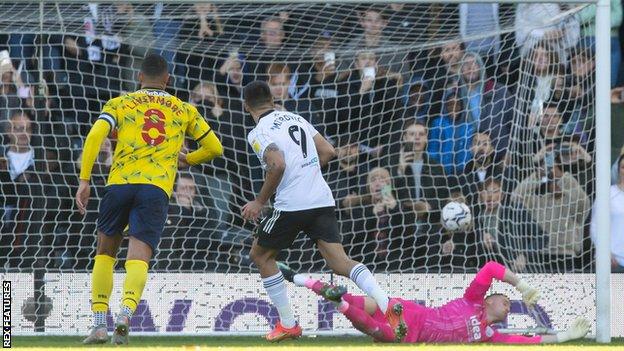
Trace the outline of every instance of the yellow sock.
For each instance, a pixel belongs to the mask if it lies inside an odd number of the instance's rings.
[[[126,272],[126,276],[123,289],[122,301],[121,305],[133,313],[134,313],[140,300],[142,294],[147,280],[148,266],[147,262],[140,260],[127,260],[125,264]]]
[[[107,255],[95,255],[95,261],[92,273],[92,310],[94,313],[99,312],[107,313],[109,300],[113,285],[113,271],[116,259]]]

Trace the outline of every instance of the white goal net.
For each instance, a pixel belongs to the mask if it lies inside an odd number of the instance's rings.
[[[0,158],[0,273],[22,284],[18,294],[32,310],[33,295],[53,308],[38,308],[40,317],[17,311],[23,331],[84,332],[89,324],[89,272],[94,258],[98,201],[103,192],[115,144],[114,136],[104,142],[93,173],[91,201],[83,218],[74,207],[82,147],[90,127],[107,99],[138,89],[136,77],[143,56],[152,50],[167,58],[172,76],[168,91],[195,105],[213,127],[225,147],[225,156],[203,166],[180,167],[163,237],[151,264],[150,281],[133,325],[134,331],[165,332],[263,331],[275,318],[248,254],[255,225],[243,221],[239,209],[259,192],[264,173],[246,138],[254,122],[243,110],[240,88],[256,78],[268,81],[277,106],[303,116],[336,147],[338,157],[323,171],[336,199],[337,214],[346,251],[353,259],[363,262],[384,281],[391,293],[437,304],[457,296],[479,266],[492,259],[528,276],[545,291],[544,315],[554,327],[566,325],[577,313],[595,317],[593,272],[594,262],[590,226],[595,184],[594,171],[595,6],[586,4],[429,4],[252,3],[116,2],[1,2],[0,7],[0,128],[2,139]],[[290,292],[301,304],[299,314],[307,331],[345,329],[348,324],[307,292],[292,288]],[[291,248],[280,253],[279,260],[302,272],[331,273],[311,241],[302,233]],[[474,223],[470,231],[449,233],[440,224],[441,208],[451,200],[468,204]],[[565,311],[563,296],[545,290],[563,286],[571,280],[575,301],[588,301]],[[517,305],[517,323],[531,323]],[[116,273],[123,274],[123,248]],[[66,316],[77,321],[67,328]]]

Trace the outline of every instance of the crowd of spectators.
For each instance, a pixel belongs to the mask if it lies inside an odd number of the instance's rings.
[[[577,14],[570,5],[548,4],[419,4],[359,5],[308,3],[302,9],[246,12],[210,4],[103,4],[67,5],[69,28],[79,28],[66,34],[0,33],[0,110],[0,219],[0,266],[9,269],[86,269],[93,254],[98,203],[104,189],[114,147],[114,138],[104,142],[91,179],[95,190],[84,219],[74,210],[72,197],[77,187],[82,141],[106,100],[137,88],[134,76],[142,58],[149,50],[161,53],[170,63],[170,92],[195,105],[219,136],[225,148],[225,156],[201,168],[181,164],[162,241],[153,263],[156,270],[249,271],[248,250],[254,227],[240,218],[240,206],[257,194],[263,178],[260,165],[247,144],[246,135],[254,123],[243,111],[241,92],[245,83],[259,78],[268,81],[277,107],[302,115],[337,148],[338,157],[324,170],[335,197],[343,243],[349,255],[378,271],[470,271],[491,258],[520,271],[589,271],[593,261],[590,236],[591,204],[594,199],[594,35],[591,30],[592,6]],[[448,233],[440,224],[441,210],[448,201],[464,201],[472,210],[475,225],[468,232]],[[322,261],[303,237],[279,258],[309,270],[323,269]],[[619,29],[622,18],[620,1],[612,1],[612,28]],[[612,72],[612,87],[618,84],[619,61]],[[622,252],[614,258],[614,267],[624,265]],[[515,24],[515,33],[498,29]],[[619,55],[619,41],[614,41],[612,50]],[[184,146],[194,148],[192,140]]]

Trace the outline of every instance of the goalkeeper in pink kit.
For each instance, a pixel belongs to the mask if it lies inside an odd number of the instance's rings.
[[[555,343],[585,337],[591,325],[586,319],[578,318],[570,329],[555,335],[529,336],[501,334],[490,325],[505,320],[510,310],[510,301],[504,294],[486,295],[494,278],[511,284],[522,294],[525,304],[534,305],[539,298],[539,292],[520,279],[510,270],[495,262],[489,262],[482,267],[461,298],[453,300],[440,307],[434,308],[422,306],[412,301],[397,298],[391,300],[385,315],[379,309],[374,301],[368,297],[351,295],[341,286],[333,286],[323,282],[290,272],[284,276],[300,286],[305,286],[316,293],[337,304],[337,309],[351,321],[355,328],[381,342],[428,343],[465,343],[480,342],[522,344]],[[282,267],[282,271],[288,271],[287,267]]]

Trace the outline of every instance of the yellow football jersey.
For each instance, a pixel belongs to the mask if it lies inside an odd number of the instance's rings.
[[[156,89],[142,89],[110,100],[105,105],[99,118],[108,122],[117,134],[117,142],[107,184],[152,184],[161,188],[170,196],[172,192],[178,165],[178,154],[183,144],[185,134],[198,141],[210,134],[211,129],[206,121],[191,104],[184,102],[162,90]]]

